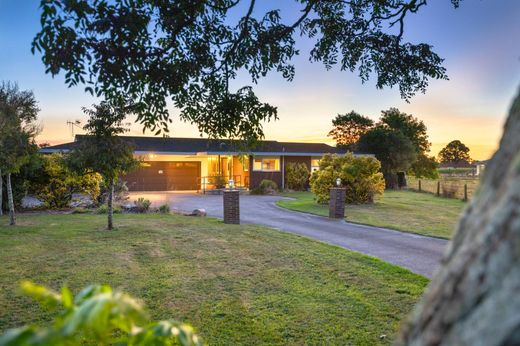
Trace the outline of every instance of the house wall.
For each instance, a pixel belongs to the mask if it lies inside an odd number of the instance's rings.
[[[258,187],[261,181],[265,179],[271,180],[275,182],[280,188],[282,184],[282,175],[281,171],[277,172],[271,172],[253,171],[254,156],[250,156],[249,162],[250,180],[250,189]],[[278,157],[281,159],[281,157],[277,156]]]

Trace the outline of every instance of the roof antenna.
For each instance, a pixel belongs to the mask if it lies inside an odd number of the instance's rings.
[[[80,129],[83,129],[80,126],[81,122],[80,120],[76,120],[74,121],[67,121],[67,124],[70,128],[72,138],[74,138],[74,127],[76,127]]]

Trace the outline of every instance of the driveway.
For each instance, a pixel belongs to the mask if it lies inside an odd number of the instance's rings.
[[[332,220],[324,217],[291,211],[276,206],[276,201],[285,198],[277,196],[260,196],[240,195],[240,202],[241,223],[258,224],[268,226],[279,230],[298,234],[376,257],[388,262],[407,268],[414,272],[431,278],[440,261],[447,241],[445,240],[380,228],[349,223],[342,220]],[[205,209],[209,216],[223,218],[223,199],[221,195],[205,195],[185,193],[131,193],[132,200],[142,197],[149,199],[157,206],[161,204],[168,203],[173,210],[190,212],[194,209],[199,208]]]

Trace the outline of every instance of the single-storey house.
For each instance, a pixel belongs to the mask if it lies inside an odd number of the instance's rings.
[[[152,137],[130,136],[121,137],[134,147],[136,157],[142,160],[140,168],[128,174],[124,178],[130,191],[174,191],[191,190],[204,191],[224,186],[231,178],[237,187],[256,188],[264,178],[274,181],[283,188],[285,184],[285,174],[287,165],[292,162],[305,163],[310,171],[318,169],[320,159],[326,154],[344,154],[345,151],[323,143],[304,143],[269,141],[261,141],[252,149],[246,152],[239,150],[235,141],[220,139]],[[41,148],[41,153],[67,152],[74,148],[85,135],[77,135],[74,142]]]

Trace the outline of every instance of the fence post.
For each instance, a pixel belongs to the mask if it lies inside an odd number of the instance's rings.
[[[467,188],[467,184],[464,184],[464,201],[466,202],[468,199]]]
[[[440,196],[440,181],[438,181],[437,184],[437,190],[436,195],[439,196]]]
[[[421,180],[419,178],[418,185],[418,191],[421,192],[422,192]]]

